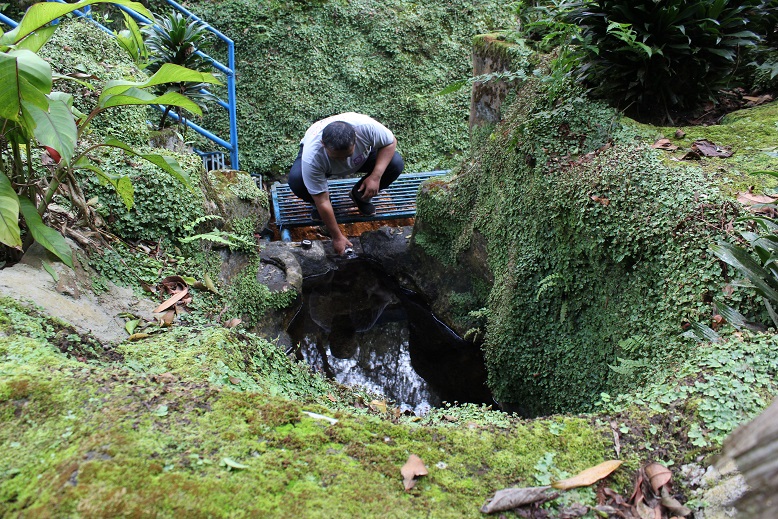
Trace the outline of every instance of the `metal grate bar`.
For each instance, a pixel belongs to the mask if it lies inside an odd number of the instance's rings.
[[[343,223],[374,221],[413,217],[416,213],[416,196],[421,183],[433,177],[446,174],[450,171],[439,170],[428,172],[403,174],[388,187],[371,200],[376,207],[376,214],[370,217],[360,214],[348,194],[359,179],[353,178],[329,181],[329,194],[338,222]],[[271,189],[272,200],[277,224],[281,231],[288,228],[315,225],[310,216],[312,206],[296,197],[287,184],[275,183]]]

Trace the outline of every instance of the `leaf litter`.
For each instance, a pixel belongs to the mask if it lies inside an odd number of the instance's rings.
[[[655,461],[643,467],[638,471],[633,492],[629,499],[625,499],[622,495],[607,487],[598,490],[598,504],[593,507],[577,504],[558,510],[554,517],[563,517],[568,519],[582,517],[591,511],[601,517],[617,517],[623,519],[671,519],[691,516],[692,511],[681,503],[673,494],[671,486],[672,472],[666,467]],[[574,477],[559,481],[552,482],[551,486],[510,488],[497,491],[491,499],[480,508],[481,512],[488,514],[512,510],[522,517],[537,519],[551,517],[550,510],[539,508],[542,504],[557,499],[561,494],[553,490],[562,491],[594,484],[606,478],[622,464],[622,460],[610,460],[580,472]]]

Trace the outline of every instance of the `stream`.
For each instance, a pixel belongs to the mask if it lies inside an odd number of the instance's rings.
[[[296,357],[310,364],[314,370],[347,386],[360,386],[380,394],[403,411],[422,416],[432,407],[441,407],[444,402],[475,403],[494,403],[486,384],[486,371],[481,353],[477,346],[460,338],[434,316],[418,296],[404,289],[372,263],[360,259],[341,262],[338,269],[321,276],[305,279],[303,287],[303,305],[287,331],[296,345]]]

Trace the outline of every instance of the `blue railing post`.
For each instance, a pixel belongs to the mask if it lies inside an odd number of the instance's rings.
[[[5,24],[13,29],[17,27],[18,23],[12,19],[0,13],[0,22],[4,24]]]

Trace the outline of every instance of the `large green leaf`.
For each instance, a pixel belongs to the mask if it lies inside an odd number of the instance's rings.
[[[74,169],[86,169],[94,172],[102,184],[109,184],[114,187],[118,195],[119,195],[128,211],[134,206],[134,187],[129,177],[125,176],[117,177],[106,173],[100,168],[89,162],[87,158],[83,156],[73,165]]]
[[[157,154],[143,154],[136,151],[126,144],[114,139],[107,139],[105,145],[116,147],[122,149],[131,154],[142,158],[159,167],[173,176],[185,185],[191,191],[193,187],[189,178],[177,161],[170,157]]]
[[[175,92],[168,92],[160,96],[155,95],[147,91],[132,87],[119,94],[113,95],[101,96],[100,103],[100,108],[106,108],[127,105],[154,105],[177,106],[185,109],[197,115],[202,115],[201,108],[193,101],[185,96]]]
[[[0,77],[7,79],[0,83],[0,117],[14,121],[18,119],[21,106],[18,91],[18,86],[16,81],[10,81],[11,78],[15,78],[17,74],[17,63],[15,58],[5,53],[0,53]]]
[[[77,3],[69,4],[50,2],[43,2],[32,5],[27,11],[17,27],[0,37],[0,46],[7,46],[17,44],[34,32],[64,15],[87,6],[99,3],[111,3],[124,6],[133,10],[149,19],[153,19],[151,12],[140,3],[126,0],[83,0]]]
[[[58,27],[55,25],[42,28],[30,35],[17,45],[17,49],[25,49],[34,52],[38,52],[51,37]]]
[[[9,179],[4,173],[0,172],[0,243],[16,248],[21,248],[22,244],[20,229],[18,224],[19,214],[19,199]]]
[[[20,121],[21,101],[27,101],[45,110],[48,106],[48,101],[45,95],[52,91],[52,73],[50,65],[36,54],[28,50],[15,50],[7,53],[0,52],[0,77],[4,78],[0,85],[0,117],[11,120]]]
[[[69,108],[62,100],[51,100],[49,111],[41,110],[34,106],[23,103],[24,108],[29,111],[36,124],[34,136],[41,145],[51,147],[57,151],[66,165],[70,163],[74,152],[77,139],[77,130],[74,118]]]
[[[762,267],[749,253],[742,249],[725,242],[720,242],[716,245],[711,245],[710,250],[721,260],[734,267],[749,280],[760,294],[772,301],[778,301],[778,292],[771,286],[777,281],[773,278],[772,273]]]
[[[193,70],[174,64],[166,63],[152,76],[147,80],[143,82],[134,82],[122,80],[114,80],[107,83],[100,97],[99,103],[102,107],[102,100],[104,96],[121,94],[132,88],[147,88],[153,86],[170,83],[189,82],[199,83],[222,84],[213,74]]]
[[[35,206],[30,200],[25,197],[20,197],[21,210],[28,228],[31,234],[36,241],[59,258],[64,263],[73,269],[72,251],[61,234],[57,231],[44,223]]]

